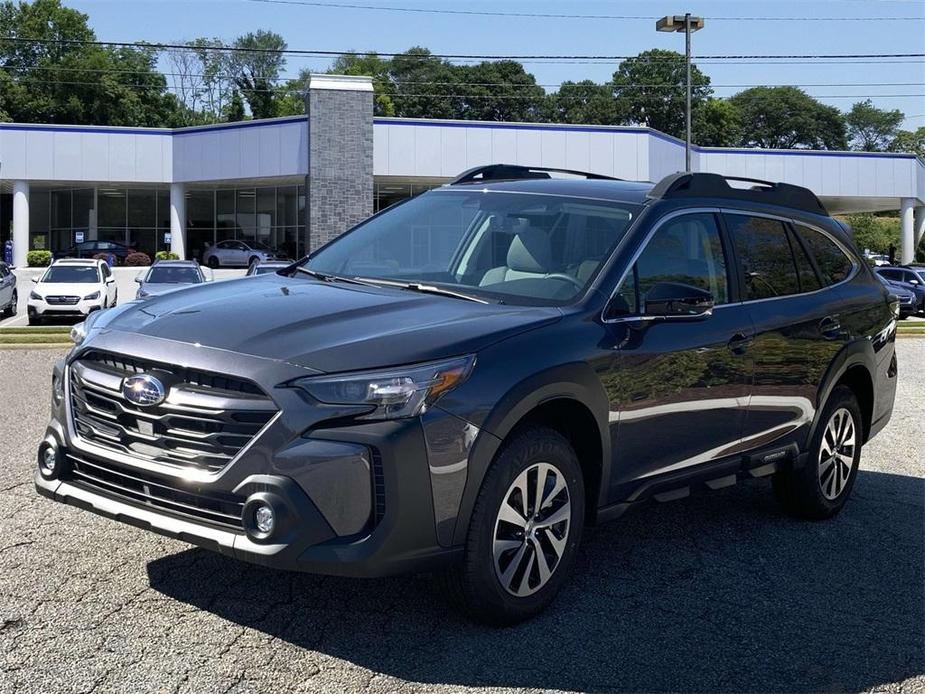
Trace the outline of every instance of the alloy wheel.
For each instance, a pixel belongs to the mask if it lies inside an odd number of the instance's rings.
[[[561,471],[549,463],[542,462],[530,466],[518,475],[503,497],[496,519],[492,547],[496,577],[507,592],[518,597],[529,596],[545,586],[560,563],[567,544],[571,527],[571,506],[568,482]]]
[[[839,408],[831,416],[824,432],[820,446],[818,465],[818,478],[823,495],[830,501],[837,499],[844,489],[851,473],[855,457],[856,435],[854,420],[850,412],[845,408]]]

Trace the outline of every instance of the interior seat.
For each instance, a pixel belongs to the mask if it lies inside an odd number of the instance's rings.
[[[549,274],[552,257],[551,242],[548,234],[542,230],[532,227],[528,227],[517,233],[514,237],[508,250],[505,265],[489,269],[481,279],[480,286],[486,286],[519,279],[543,278]]]

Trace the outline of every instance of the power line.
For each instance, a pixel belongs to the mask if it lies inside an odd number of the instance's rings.
[[[269,4],[304,6],[335,9],[367,10],[393,12],[425,14],[527,18],[557,19],[600,20],[653,21],[658,17],[648,15],[573,14],[499,11],[462,10],[425,8],[400,7],[333,2],[324,2],[312,0],[248,0],[248,1]],[[857,17],[835,16],[820,17],[792,16],[775,17],[771,16],[706,16],[709,21],[845,21],[922,21],[924,17],[896,16]]]
[[[418,55],[414,54],[371,51],[340,51],[305,49],[269,49],[235,46],[214,46],[210,45],[194,46],[186,44],[88,40],[72,39],[45,39],[14,37],[2,37],[0,41],[19,43],[110,46],[142,49],[204,51],[217,51],[221,52],[321,56],[339,57],[345,55],[376,55],[382,57],[394,57],[430,59],[527,60],[603,60],[607,61],[639,59],[639,55],[524,55],[434,54]],[[747,59],[776,60],[780,59],[827,60],[906,58],[925,58],[925,53],[858,53],[854,54],[765,54],[709,55],[694,56],[700,60],[730,60]],[[648,57],[641,60],[674,60],[674,57]]]

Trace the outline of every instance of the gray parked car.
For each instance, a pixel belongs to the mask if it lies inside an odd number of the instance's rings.
[[[212,268],[231,266],[248,267],[256,263],[271,260],[286,260],[286,254],[271,248],[260,242],[251,240],[246,241],[240,240],[226,240],[209,247],[203,254],[202,262]]]
[[[875,272],[893,283],[913,293],[916,298],[917,310],[925,310],[925,277],[920,276],[925,273],[920,273],[918,268],[895,266],[875,267]]]
[[[165,293],[182,287],[199,284],[207,281],[199,265],[194,261],[176,261],[160,261],[151,266],[143,275],[139,275],[135,280],[139,285],[136,295],[136,299],[143,299]]]

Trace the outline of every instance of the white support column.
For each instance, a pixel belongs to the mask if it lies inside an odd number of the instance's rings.
[[[170,223],[171,241],[170,248],[171,252],[176,254],[181,259],[185,259],[185,236],[186,214],[185,185],[181,183],[172,183],[170,187]]]
[[[914,232],[913,255],[915,248],[917,248],[925,234],[925,205],[921,205],[914,208]]]
[[[915,200],[912,198],[901,198],[900,218],[901,224],[901,263],[906,264],[911,263],[914,259],[914,250],[913,207]]]
[[[26,266],[29,247],[29,182],[18,180],[13,182],[13,211],[12,218],[13,264],[19,268]]]

